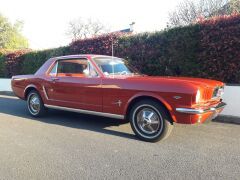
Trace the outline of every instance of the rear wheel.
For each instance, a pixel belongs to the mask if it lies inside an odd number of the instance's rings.
[[[173,126],[171,122],[171,119],[168,114],[166,109],[160,104],[157,102],[150,100],[142,100],[138,102],[137,102],[132,108],[130,112],[130,120],[131,126],[135,134],[141,139],[145,141],[154,142],[164,139],[168,137],[172,130]]]
[[[36,90],[33,90],[29,92],[27,98],[27,103],[28,109],[30,114],[35,117],[39,117],[45,114],[46,109],[45,108],[42,100],[40,95],[39,94]]]

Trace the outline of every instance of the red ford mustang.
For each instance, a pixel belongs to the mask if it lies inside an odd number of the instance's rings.
[[[21,75],[12,77],[12,88],[16,96],[27,101],[27,106],[31,115],[37,117],[43,115],[48,107],[49,108],[77,112],[129,120],[132,128],[136,135],[143,140],[148,141],[157,141],[167,137],[170,133],[174,123],[183,123],[188,124],[201,123],[214,118],[221,112],[226,104],[222,102],[222,97],[224,86],[222,82],[212,80],[195,78],[169,77],[153,77],[142,75],[134,70],[122,59],[114,57],[97,55],[73,55],[71,56],[58,57],[49,59],[34,75]]]

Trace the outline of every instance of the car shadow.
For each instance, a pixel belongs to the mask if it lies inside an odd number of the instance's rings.
[[[119,126],[127,123],[126,121],[115,119],[90,115],[68,112],[64,111],[52,110],[49,109],[47,113],[44,117],[38,118],[31,117],[27,110],[25,102],[21,100],[14,97],[6,96],[0,96],[0,113],[6,114],[18,117],[27,118],[27,119],[36,120],[45,123],[53,124],[74,128],[79,129],[83,129],[111,135],[117,136],[130,139],[138,140],[135,136],[135,135],[125,132],[118,131],[109,129],[111,127],[117,127]]]

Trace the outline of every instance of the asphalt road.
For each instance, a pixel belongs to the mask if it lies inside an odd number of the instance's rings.
[[[0,96],[0,179],[185,179],[240,179],[240,125],[236,125],[213,122],[201,125],[176,125],[171,135],[167,140],[157,143],[151,143],[143,142],[135,138],[128,123],[122,123],[117,120],[99,117],[66,112],[49,110],[48,116],[38,119],[31,118],[27,112],[25,102],[12,97],[4,96]]]

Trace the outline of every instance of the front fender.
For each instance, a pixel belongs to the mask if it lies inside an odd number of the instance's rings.
[[[173,109],[172,107],[164,98],[157,94],[149,92],[141,92],[134,95],[134,96],[129,99],[124,108],[124,114],[126,115],[128,111],[129,106],[131,106],[131,103],[136,99],[142,97],[148,97],[153,98],[161,102],[166,108],[168,110],[173,121],[176,122],[176,118],[174,114],[173,113]]]

